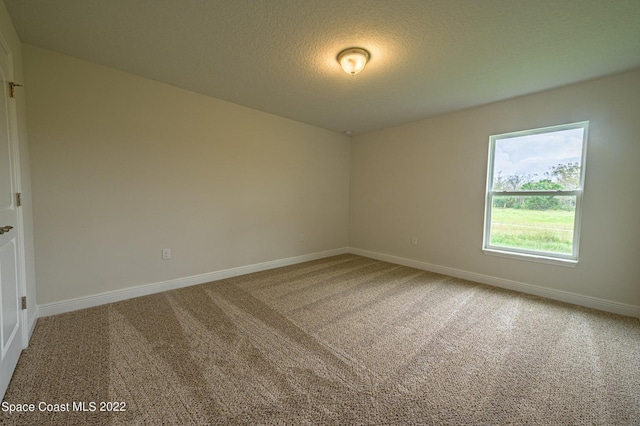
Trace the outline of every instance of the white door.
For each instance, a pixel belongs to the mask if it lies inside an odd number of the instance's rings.
[[[1,81],[0,98],[0,396],[3,396],[13,373],[22,349],[22,317],[19,301],[21,295],[19,282],[18,253],[19,244],[18,233],[18,213],[16,203],[16,174],[14,168],[17,164],[14,161],[17,156],[14,131],[14,122],[15,118],[13,101],[9,96],[9,84],[12,74],[10,54],[0,38],[0,77]]]

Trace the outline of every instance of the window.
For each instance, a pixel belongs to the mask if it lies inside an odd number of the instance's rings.
[[[574,263],[578,261],[578,251],[580,216],[584,179],[584,169],[588,122],[570,124],[498,135],[490,136],[484,232],[484,251],[490,253],[524,257],[534,260]]]

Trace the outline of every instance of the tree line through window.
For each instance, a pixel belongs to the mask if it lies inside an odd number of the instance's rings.
[[[584,161],[588,123],[584,122],[507,134],[491,136],[490,141],[484,244],[484,249],[572,260],[577,261],[578,249],[580,208],[584,178]]]

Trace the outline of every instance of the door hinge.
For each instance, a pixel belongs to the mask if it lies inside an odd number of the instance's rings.
[[[16,193],[16,204],[18,207],[22,206],[22,200],[21,193]]]
[[[15,98],[15,87],[22,87],[23,85],[18,83],[12,82],[8,82],[9,86],[10,90],[9,89],[9,94],[11,98]]]
[[[27,300],[26,296],[22,296],[21,301],[21,306],[22,310],[26,310],[27,308]]]

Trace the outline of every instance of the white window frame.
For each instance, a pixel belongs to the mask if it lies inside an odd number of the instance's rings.
[[[495,255],[531,261],[572,266],[578,262],[583,192],[584,188],[586,157],[586,151],[589,121],[572,123],[495,135],[490,136],[485,206],[483,242],[483,250],[485,254]],[[582,151],[579,184],[578,188],[573,190],[495,191],[492,188],[494,180],[494,163],[496,140],[547,133],[578,128],[583,128]],[[575,196],[576,200],[572,249],[572,254],[556,253],[493,245],[490,244],[491,228],[491,217],[494,196],[550,196],[548,195],[563,196]]]

